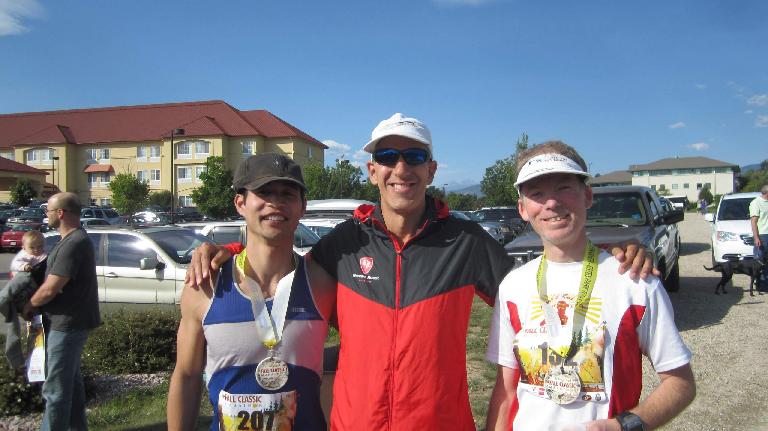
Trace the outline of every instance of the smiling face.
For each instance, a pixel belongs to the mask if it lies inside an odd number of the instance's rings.
[[[293,236],[300,219],[304,214],[306,203],[298,186],[289,182],[273,181],[254,191],[247,191],[243,194],[236,194],[234,200],[237,211],[246,221],[248,233],[248,241],[254,240],[272,245],[293,245]]]
[[[379,188],[382,210],[385,214],[391,212],[402,216],[419,217],[423,214],[425,206],[425,195],[427,187],[432,183],[437,165],[434,159],[420,165],[414,166],[408,165],[401,156],[397,163],[393,166],[385,166],[370,160],[367,164],[370,181]],[[400,136],[387,136],[377,143],[376,149],[389,149],[404,150],[410,148],[427,148],[419,142]]]
[[[586,211],[592,204],[592,189],[584,184],[582,177],[571,174],[551,174],[541,176],[521,184],[521,198],[518,205],[522,218],[530,223],[533,228],[542,238],[547,253],[551,256],[556,253],[577,258],[583,253],[586,242]]]

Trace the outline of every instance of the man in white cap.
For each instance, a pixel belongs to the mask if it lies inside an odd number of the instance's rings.
[[[669,421],[686,407],[695,397],[695,384],[690,365],[691,354],[676,329],[672,307],[664,288],[656,276],[637,282],[618,272],[618,261],[609,254],[599,250],[588,240],[585,227],[587,210],[592,205],[592,189],[586,182],[589,177],[584,161],[574,149],[557,140],[535,146],[519,155],[517,186],[521,195],[518,204],[521,215],[543,239],[544,254],[506,276],[499,288],[490,330],[487,360],[498,364],[497,382],[490,401],[487,430],[593,430],[638,431],[654,429]],[[642,374],[641,354],[649,357],[662,382],[641,404]]]
[[[430,130],[421,122],[398,113],[378,124],[364,150],[372,154],[367,166],[369,180],[380,189],[380,204],[359,206],[353,218],[340,224],[314,247],[307,260],[310,268],[317,263],[337,281],[337,314],[341,345],[338,368],[335,380],[331,428],[335,430],[420,430],[429,429],[476,430],[470,407],[466,374],[466,337],[472,302],[476,293],[489,304],[493,302],[499,283],[514,265],[502,247],[475,223],[450,217],[446,204],[426,195],[426,189],[433,180],[437,166],[433,156]],[[194,255],[187,281],[200,286],[208,275],[210,248],[204,248]],[[626,269],[635,261],[632,271],[650,272],[650,264],[632,248],[628,252]]]

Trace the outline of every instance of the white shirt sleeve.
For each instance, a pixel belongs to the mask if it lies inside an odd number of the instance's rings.
[[[34,257],[26,252],[25,250],[21,249],[14,257],[10,265],[10,271],[17,272],[23,271],[23,267],[31,262]]]
[[[514,352],[514,342],[516,333],[512,325],[508,303],[509,302],[502,293],[506,283],[502,282],[495,303],[490,325],[488,344],[486,355],[486,359],[490,362],[510,368],[517,369],[518,365]],[[519,316],[514,317],[519,321]]]
[[[673,370],[691,362],[692,354],[685,344],[676,327],[673,308],[666,291],[657,279],[656,279],[646,287],[648,304],[642,320],[637,330],[639,338],[640,347],[645,355],[649,358],[657,372],[663,372]]]

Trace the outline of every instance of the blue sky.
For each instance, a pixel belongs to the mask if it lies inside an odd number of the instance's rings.
[[[333,147],[325,156],[329,162],[342,155],[356,163],[366,160],[359,151],[378,122],[398,111],[425,121],[432,131],[436,158],[440,165],[434,184],[450,188],[480,182],[486,167],[513,153],[516,139],[525,132],[533,143],[559,138],[577,148],[597,174],[673,156],[703,156],[745,166],[768,158],[768,2],[692,0],[631,2],[599,1],[423,0],[374,2],[370,1],[108,1],[0,0],[0,113],[221,99],[240,109],[267,109]]]

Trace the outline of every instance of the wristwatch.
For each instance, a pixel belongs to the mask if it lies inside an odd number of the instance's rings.
[[[626,411],[616,415],[615,417],[619,423],[622,431],[644,431],[644,425],[640,417],[635,414],[628,411]]]

